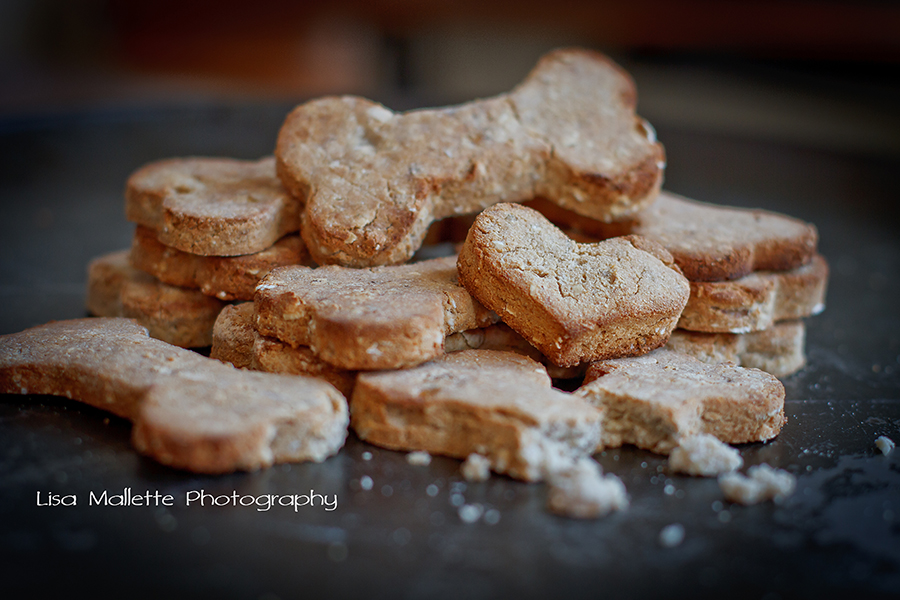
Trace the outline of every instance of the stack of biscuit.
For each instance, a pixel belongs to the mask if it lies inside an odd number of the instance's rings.
[[[729,362],[761,369],[779,377],[791,375],[805,365],[805,326],[802,319],[823,311],[828,275],[827,262],[817,251],[817,232],[813,225],[777,213],[711,205],[663,191],[654,203],[630,219],[615,223],[603,223],[563,209],[541,198],[527,202],[579,240],[601,240],[620,235],[637,234],[657,241],[667,249],[690,282],[690,298],[668,343],[669,347],[712,363]]]
[[[256,285],[267,272],[278,266],[309,262],[309,256],[297,232],[299,225],[299,202],[286,193],[276,176],[274,158],[251,161],[205,158],[163,160],[141,168],[129,178],[126,188],[126,217],[137,224],[131,249],[116,252],[94,259],[88,269],[88,310],[96,316],[133,318],[146,327],[153,337],[186,348],[210,346],[214,321],[229,301],[251,300]]]
[[[211,357],[243,369],[311,377],[327,381],[348,398],[350,426],[362,440],[391,449],[445,454],[527,481],[548,480],[553,511],[590,518],[628,505],[623,486],[589,459],[599,449],[628,444],[675,456],[685,472],[708,475],[735,469],[741,461],[727,444],[771,440],[784,425],[784,387],[770,372],[783,377],[804,365],[802,318],[822,310],[827,271],[813,226],[778,214],[710,206],[660,191],[666,155],[651,126],[635,114],[636,94],[631,77],[602,55],[582,50],[560,50],[546,55],[520,85],[507,94],[454,107],[398,113],[359,97],[321,98],[297,107],[285,118],[273,157],[255,162],[198,158],[161,161],[138,170],[128,181],[126,213],[138,225],[132,249],[95,260],[90,267],[89,309],[97,315],[134,317],[160,339],[186,347],[211,345]],[[434,223],[476,214],[456,255],[412,261]],[[552,388],[553,379],[569,379],[575,394]]]

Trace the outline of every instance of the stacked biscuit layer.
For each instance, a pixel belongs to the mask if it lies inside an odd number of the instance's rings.
[[[131,249],[96,258],[89,266],[88,311],[99,316],[127,316],[146,326],[152,336],[182,347],[210,346],[215,319],[229,301],[252,299],[257,282],[274,267],[309,262],[309,256],[298,234],[298,202],[285,192],[275,174],[274,158],[251,161],[204,158],[162,160],[143,167],[131,176],[126,186],[126,216],[137,224]]]
[[[717,206],[662,192],[654,203],[627,221],[609,224],[586,218],[539,199],[528,203],[579,239],[607,239],[618,235],[637,234],[655,240],[667,249],[690,282],[690,297],[669,343],[670,347],[710,362],[728,361],[765,370],[779,376],[791,375],[805,365],[805,326],[801,319],[823,311],[828,275],[827,261],[816,252],[817,234],[815,226],[777,213]]]

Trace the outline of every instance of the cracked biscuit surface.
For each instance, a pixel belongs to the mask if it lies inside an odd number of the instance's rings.
[[[459,255],[459,280],[477,300],[500,315],[501,319],[557,365],[568,367],[598,359],[641,354],[665,344],[688,299],[689,285],[663,248],[636,235],[592,244],[576,244],[535,210],[515,204],[500,204],[487,209],[478,216]]]
[[[95,318],[56,322],[0,337],[0,393],[59,395],[75,399],[133,421],[132,443],[141,452],[168,466],[204,473],[216,473],[263,468],[277,462],[308,460],[320,461],[337,452],[344,442],[349,418],[346,400],[332,386],[314,379],[242,371],[147,336],[147,330],[133,320],[117,318]]]
[[[268,157],[255,162],[223,158],[190,157],[161,160],[144,166],[129,177],[126,187],[126,219],[156,231],[160,242],[188,253],[209,256],[233,256],[258,252],[268,248],[280,238],[299,229],[300,201],[286,192],[275,172],[275,158]]]
[[[514,353],[485,350],[465,350],[444,356],[411,369],[360,374],[351,399],[351,425],[360,438],[376,445],[396,450],[418,450],[464,459],[475,453],[487,458],[493,471],[528,481],[536,481],[581,457],[589,456],[600,443],[602,412],[581,399],[552,388],[550,379],[543,367],[531,359]]]
[[[636,92],[630,77],[606,57],[586,50],[558,50],[543,57],[525,80],[508,94],[447,108],[396,113],[370,100],[349,96],[318,99],[298,107],[287,116],[277,141],[278,174],[294,196],[305,200],[301,231],[316,262],[358,267],[405,262],[419,246],[431,221],[458,214],[472,213],[499,202],[518,202],[541,194],[580,213],[602,220],[624,219],[656,197],[662,178],[665,154],[648,123],[635,116]]]
[[[706,364],[690,356],[664,348],[643,356],[594,362],[589,369],[584,384],[575,394],[605,409],[603,440],[605,445],[612,447],[629,444],[661,454],[667,454],[684,438],[704,433],[712,435],[726,443],[732,444],[769,440],[778,434],[786,420],[784,413],[785,388],[774,376],[759,370],[740,367],[730,364]]]

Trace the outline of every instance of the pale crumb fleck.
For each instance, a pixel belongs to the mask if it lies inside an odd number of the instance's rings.
[[[890,454],[894,448],[895,444],[892,439],[885,436],[879,436],[875,441],[876,447],[885,455]]]
[[[690,475],[711,477],[738,470],[743,464],[743,460],[738,451],[709,434],[700,434],[681,439],[678,446],[673,449],[669,458],[669,467],[671,471]]]
[[[360,487],[364,490],[371,490],[373,487],[373,481],[371,477],[367,476],[360,477]]]
[[[659,538],[660,545],[666,548],[676,547],[682,543],[685,537],[685,529],[680,523],[674,523],[666,526],[660,531]]]
[[[482,505],[478,504],[465,504],[459,507],[458,512],[459,518],[465,523],[474,523],[480,519],[484,511]]]
[[[461,466],[461,473],[466,480],[472,482],[486,481],[490,476],[490,460],[482,455],[475,453],[471,453]]]
[[[598,518],[615,511],[627,508],[629,503],[624,485],[619,478],[611,474],[604,476],[600,467],[595,461],[589,458],[580,458],[569,467],[549,474],[547,480],[549,485],[548,494],[548,507],[550,511],[565,517],[588,519]]]
[[[427,466],[431,463],[432,459],[431,455],[427,452],[423,451],[415,451],[407,454],[406,458],[407,462],[411,465],[418,466]]]
[[[371,460],[373,456],[371,452],[367,451],[366,451],[361,454],[362,459],[365,461],[369,461]]]
[[[766,464],[762,464],[748,469],[748,476],[735,472],[725,474],[720,476],[718,480],[720,488],[728,501],[747,505],[769,500],[780,502],[792,493],[796,486],[796,478],[787,471],[776,469]]]

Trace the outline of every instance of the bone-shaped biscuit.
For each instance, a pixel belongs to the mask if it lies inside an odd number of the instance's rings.
[[[145,328],[130,319],[98,318],[56,322],[0,337],[0,392],[19,394],[51,394],[76,399],[133,421],[132,443],[141,452],[168,466],[204,473],[216,473],[263,468],[277,462],[309,460],[320,461],[337,452],[345,440],[348,421],[347,402],[332,386],[314,379],[242,371],[149,337]]]
[[[331,266],[314,269],[302,267],[283,267],[271,271],[257,287],[254,303],[256,307],[256,329],[260,334],[277,338],[295,347],[308,345],[319,358],[343,369],[356,370],[393,369],[416,365],[442,354],[444,340],[450,334],[487,325],[497,320],[497,316],[477,303],[457,281],[455,255],[411,264],[357,269]]]
[[[543,213],[553,222],[601,239],[631,234],[640,235],[657,241],[669,251],[689,281],[720,281],[740,278],[758,270],[782,271],[796,268],[809,262],[816,253],[818,233],[813,225],[785,215],[769,211],[720,206],[696,201],[663,190],[654,202],[630,219],[616,223],[605,223],[576,214],[543,199],[530,200],[527,205]]]
[[[695,331],[742,333],[762,331],[768,329],[777,321],[806,317],[823,312],[828,276],[828,265],[823,257],[816,255],[808,264],[786,271],[759,271],[736,280],[708,282],[691,282],[691,295],[678,323],[679,328]]]
[[[643,356],[600,361],[590,365],[584,384],[575,394],[605,409],[603,439],[605,446],[614,447],[627,443],[661,454],[667,454],[684,438],[705,432],[728,444],[764,441],[777,436],[784,423],[784,387],[774,376],[756,369],[749,369],[728,364],[707,364],[687,355],[663,348]]]
[[[299,229],[300,202],[285,191],[276,175],[274,158],[268,157],[255,162],[221,158],[177,158],[150,163],[129,176],[126,188],[126,219],[155,230],[161,243],[192,254],[216,256],[234,256],[262,251],[286,234]]]
[[[584,50],[559,50],[544,56],[520,85],[508,94],[448,108],[395,113],[378,104],[359,97],[322,98],[297,107],[287,117],[280,132],[276,150],[280,178],[293,195],[306,200],[301,229],[315,262],[357,267],[405,262],[419,246],[431,221],[453,215],[476,212],[497,202],[516,202],[542,195],[578,212],[601,220],[624,219],[656,197],[662,178],[664,151],[647,123],[635,116],[636,91],[628,75],[604,56]]]
[[[666,344],[666,348],[690,355],[704,362],[715,363],[730,362],[740,366],[759,369],[778,377],[787,377],[805,366],[805,324],[799,320],[777,322],[765,330],[743,334],[694,332],[681,329],[675,329]]]
[[[91,261],[88,268],[88,284],[87,307],[89,312],[97,316],[133,318],[148,329],[151,336],[177,346],[188,348],[210,346],[214,321],[226,303],[195,290],[168,285],[132,267],[129,262],[127,249],[99,257]]]
[[[592,244],[576,244],[535,210],[517,204],[500,204],[488,208],[478,216],[459,255],[459,280],[477,300],[500,315],[502,319],[558,366],[574,366],[582,362],[644,353],[665,344],[688,299],[689,285],[664,249],[653,242],[637,237],[618,238]]]
[[[419,450],[463,459],[474,453],[487,457],[493,471],[528,481],[536,481],[555,471],[560,464],[590,455],[599,444],[602,413],[581,399],[551,388],[549,375],[538,363],[518,354],[485,350],[465,350],[444,356],[411,369],[360,374],[351,399],[351,425],[360,438],[376,445],[396,450]]]
[[[129,257],[133,266],[170,285],[198,289],[205,294],[224,301],[241,300],[252,300],[256,285],[274,267],[298,264],[310,264],[309,254],[301,238],[296,234],[285,236],[270,247],[256,253],[232,257],[204,256],[188,253],[160,243],[154,230],[139,225],[135,232]]]

